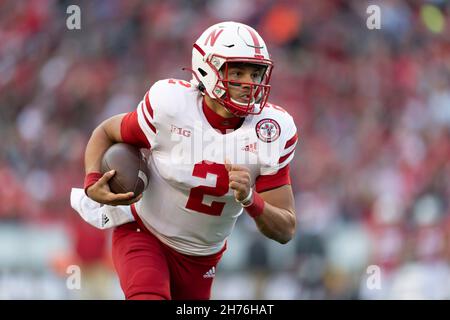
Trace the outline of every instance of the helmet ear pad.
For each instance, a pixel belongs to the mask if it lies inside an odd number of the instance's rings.
[[[211,61],[209,61],[208,57],[202,56],[200,52],[194,49],[193,52],[193,61],[201,61],[204,63],[198,63],[197,65],[193,65],[194,68],[193,71],[196,72],[197,76],[205,89],[205,94],[209,94],[207,95],[214,99],[216,95],[220,97],[224,95],[227,91],[216,88],[219,81],[219,70],[224,62],[217,59],[213,60],[216,65],[213,65]],[[206,85],[208,84],[215,84],[213,85]]]

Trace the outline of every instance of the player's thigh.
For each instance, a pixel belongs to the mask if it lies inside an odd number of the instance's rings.
[[[215,275],[216,269],[222,255],[222,253],[209,257],[189,257],[179,254],[171,254],[169,257],[170,261],[171,283],[171,288],[172,298],[175,300],[206,300],[210,299],[213,282]]]
[[[170,299],[170,275],[166,257],[159,241],[153,236],[141,230],[137,223],[130,223],[118,227],[113,231],[112,254],[113,260],[120,282],[121,287],[124,292],[126,299],[138,298],[143,296],[156,299]]]

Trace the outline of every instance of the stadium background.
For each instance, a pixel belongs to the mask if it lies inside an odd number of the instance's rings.
[[[271,101],[286,108],[295,118],[301,139],[291,167],[298,219],[298,234],[288,245],[282,246],[263,238],[248,217],[241,217],[229,242],[229,249],[219,267],[213,293],[214,299],[371,299],[388,298],[450,299],[449,239],[450,231],[450,38],[449,1],[389,0],[384,1],[338,0],[297,1],[247,0],[80,1],[82,30],[68,30],[66,9],[73,1],[7,1],[0,3],[0,299],[122,299],[122,295],[109,258],[110,234],[98,231],[85,224],[69,206],[70,187],[83,185],[83,151],[91,130],[102,120],[114,114],[132,110],[152,83],[161,78],[191,78],[181,67],[190,65],[192,43],[205,28],[220,21],[233,20],[253,25],[267,42],[275,63]],[[370,3],[381,7],[381,30],[368,30],[366,8]],[[81,267],[82,290],[69,290],[66,286],[69,264]],[[371,264],[381,269],[381,286],[372,290],[367,285]]]

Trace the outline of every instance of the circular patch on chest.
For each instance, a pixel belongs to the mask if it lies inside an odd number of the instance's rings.
[[[278,139],[280,135],[281,130],[280,126],[277,121],[276,121],[272,119],[265,118],[267,119],[263,119],[258,122],[255,129],[257,134],[258,138],[264,142],[269,143],[274,141]]]

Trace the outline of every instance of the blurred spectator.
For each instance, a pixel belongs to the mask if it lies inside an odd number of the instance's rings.
[[[0,136],[0,224],[73,223],[74,212],[69,207],[69,189],[83,182],[83,151],[92,129],[106,117],[134,109],[138,99],[155,80],[171,77],[190,79],[180,68],[190,65],[192,40],[204,28],[220,20],[238,20],[255,26],[266,40],[275,62],[270,101],[285,107],[296,120],[301,140],[292,169],[292,182],[296,197],[299,230],[295,240],[279,251],[295,247],[293,262],[279,260],[275,271],[270,264],[275,249],[258,242],[255,232],[244,233],[252,245],[244,252],[240,272],[229,282],[218,280],[216,285],[225,289],[216,296],[229,298],[242,293],[245,297],[278,298],[273,290],[291,283],[283,298],[449,298],[450,176],[450,2],[441,0],[333,1],[262,0],[236,1],[177,0],[151,1],[81,1],[82,29],[70,31],[65,28],[67,0],[0,1]],[[366,269],[372,263],[382,269],[383,290],[371,291],[365,287]],[[381,30],[366,29],[366,9],[369,4],[379,4],[381,9]],[[99,246],[107,249],[106,234],[97,234]],[[81,231],[79,239],[85,241],[91,231]],[[242,280],[251,269],[258,275],[246,280]],[[247,285],[247,289],[239,293],[233,286]]]

